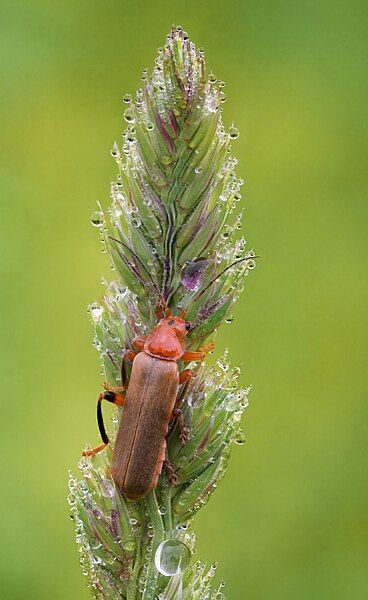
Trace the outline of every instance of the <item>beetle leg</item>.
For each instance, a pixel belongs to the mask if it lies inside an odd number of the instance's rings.
[[[144,348],[145,341],[147,337],[146,335],[142,336],[139,336],[135,338],[134,338],[132,342],[134,346],[140,350],[143,350]]]
[[[167,448],[166,449],[165,456],[164,465],[168,480],[171,485],[176,485],[178,481],[178,478],[174,471],[174,469],[171,462],[168,457]]]
[[[128,378],[126,372],[126,362],[132,362],[136,356],[138,354],[132,350],[128,350],[124,352],[122,360],[121,369],[122,390],[124,391],[127,390],[128,386]],[[134,344],[134,339],[133,342]]]
[[[188,351],[184,352],[184,353],[180,359],[181,360],[185,362],[198,361],[199,361],[203,360],[208,352],[214,348],[214,342],[210,342],[202,347],[197,351]]]
[[[109,382],[105,381],[103,384],[103,386],[106,391],[113,392],[117,394],[121,394],[126,391],[127,388],[122,386],[112,386]]]
[[[178,423],[179,429],[179,439],[182,445],[186,443],[188,436],[188,430],[186,427],[181,406],[186,390],[188,382],[193,377],[193,373],[191,369],[186,369],[179,374],[179,384],[185,384],[182,389],[176,401],[172,414],[172,419],[176,419]]]
[[[122,406],[125,400],[125,396],[122,394],[112,390],[108,390],[99,394],[97,405],[97,417],[98,425],[102,440],[102,444],[92,449],[83,451],[82,456],[93,456],[104,449],[109,443],[109,440],[105,428],[102,415],[101,404],[104,399],[118,406]]]
[[[172,316],[172,312],[170,308],[168,306],[166,302],[162,297],[157,303],[155,312],[156,316],[159,320],[165,316],[167,317],[171,317]]]
[[[180,373],[179,376],[179,384],[185,383],[189,381],[190,377],[191,379],[193,375],[193,371],[189,369],[186,369]]]
[[[182,446],[185,444],[188,438],[188,430],[185,424],[185,422],[182,409],[180,407],[176,407],[173,411],[172,416],[177,420],[179,428],[179,440]]]

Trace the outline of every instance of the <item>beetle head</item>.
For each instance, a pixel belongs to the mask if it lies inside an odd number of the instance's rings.
[[[162,325],[169,330],[172,329],[173,333],[174,333],[180,337],[185,337],[190,329],[190,324],[181,317],[177,316],[170,316],[164,318],[160,320],[158,326]]]

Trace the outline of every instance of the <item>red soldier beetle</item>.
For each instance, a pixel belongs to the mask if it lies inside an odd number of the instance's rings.
[[[150,334],[134,338],[133,343],[138,352],[127,350],[122,361],[122,387],[113,387],[105,383],[105,391],[100,394],[97,403],[97,420],[103,444],[93,449],[84,451],[83,456],[92,456],[106,447],[109,442],[103,422],[101,407],[102,399],[123,407],[123,414],[120,422],[113,452],[111,474],[118,488],[127,499],[136,500],[143,497],[156,485],[164,463],[170,483],[176,484],[176,476],[167,456],[166,439],[170,422],[177,418],[182,445],[186,441],[187,433],[180,405],[183,394],[178,395],[180,385],[188,381],[192,375],[192,370],[186,369],[179,374],[178,361],[188,362],[204,360],[207,352],[215,346],[212,342],[197,351],[186,351],[185,338],[191,326],[185,321],[183,312],[175,317],[165,304],[164,315]],[[133,361],[129,384],[126,379],[125,366],[126,361]]]

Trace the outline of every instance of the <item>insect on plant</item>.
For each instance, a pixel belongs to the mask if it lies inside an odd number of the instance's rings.
[[[142,498],[155,486],[164,464],[170,483],[176,484],[177,478],[167,455],[166,440],[170,421],[177,419],[180,430],[180,443],[185,444],[187,437],[187,429],[184,422],[181,406],[183,394],[178,394],[179,386],[186,383],[194,375],[189,368],[179,372],[177,361],[190,362],[203,360],[207,352],[215,347],[212,342],[204,346],[198,351],[185,351],[185,337],[190,329],[190,323],[185,321],[183,312],[180,316],[174,316],[166,305],[164,311],[165,317],[160,319],[156,327],[148,335],[136,337],[132,343],[138,351],[128,350],[122,360],[122,387],[115,387],[105,382],[105,391],[99,395],[97,406],[97,419],[103,443],[95,448],[83,452],[83,456],[92,456],[104,449],[109,442],[102,418],[101,403],[106,400],[118,406],[123,406],[123,413],[114,448],[111,473],[116,484],[120,490],[128,499],[135,500]],[[127,361],[132,361],[131,375],[128,382],[125,367]]]

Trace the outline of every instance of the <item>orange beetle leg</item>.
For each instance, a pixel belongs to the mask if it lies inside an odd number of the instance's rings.
[[[179,375],[179,384],[185,383],[191,379],[193,375],[193,371],[189,369],[184,369]]]
[[[93,448],[92,449],[83,451],[82,454],[85,457],[89,457],[94,456],[98,453],[105,449],[108,444],[104,443],[102,443],[102,444]]]
[[[164,317],[164,316],[169,317],[173,317],[172,312],[163,298],[161,298],[157,303],[155,312],[157,319],[160,319]]]
[[[120,395],[120,397],[124,391],[125,393],[126,389],[126,388],[122,386],[113,386],[106,381],[103,384],[104,389],[107,391],[114,392],[116,396]],[[123,405],[118,402],[118,401],[114,402],[114,403],[118,405]]]
[[[143,350],[144,348],[145,341],[147,336],[139,336],[135,338],[134,338],[132,343],[133,343],[134,346],[140,350]],[[133,355],[132,354],[136,355],[137,354],[132,351],[127,351],[126,355],[127,354]]]
[[[181,360],[185,362],[195,361],[199,361],[203,360],[208,352],[214,348],[214,342],[211,342],[202,347],[197,351],[188,351],[186,352],[182,355]]]

